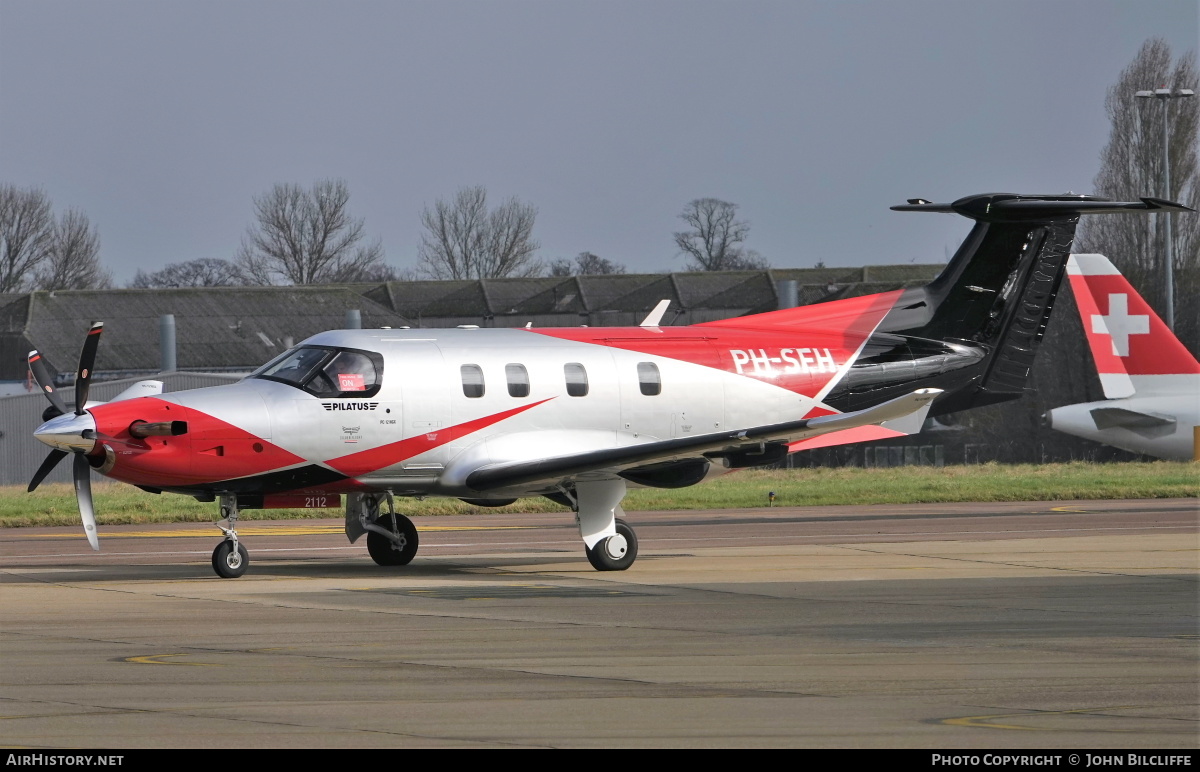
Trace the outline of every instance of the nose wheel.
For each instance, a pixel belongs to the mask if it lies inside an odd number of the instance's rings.
[[[237,578],[244,574],[249,564],[248,553],[244,546],[239,543],[235,545],[231,540],[224,540],[214,550],[212,556],[212,565],[217,575],[223,578]]]

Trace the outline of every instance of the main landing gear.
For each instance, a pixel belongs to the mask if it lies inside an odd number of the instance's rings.
[[[626,521],[618,515],[625,515],[620,503],[626,492],[626,484],[623,479],[576,483],[573,498],[577,521],[589,563],[598,571],[614,571],[627,569],[635,562],[638,550],[638,541],[635,533]]]
[[[607,537],[593,548],[585,547],[586,555],[590,564],[598,571],[607,571],[624,570],[630,567],[636,559],[638,547],[636,534],[624,519],[615,518],[615,535]]]
[[[417,530],[410,519],[394,511],[394,501],[392,495],[390,491],[382,496],[365,496],[359,516],[360,526],[367,534],[367,545],[370,556],[379,566],[406,566],[416,555],[419,544]],[[389,512],[380,513],[381,500],[386,500]]]
[[[389,493],[360,495],[347,506],[347,532],[353,542],[365,532],[368,551],[374,561],[381,566],[406,566],[416,554],[419,542],[416,528],[410,519],[395,512],[393,496]],[[245,573],[250,563],[247,549],[239,542],[236,526],[239,511],[236,494],[220,494],[221,519],[228,521],[228,528],[217,524],[226,537],[212,552],[212,566],[217,575],[223,578],[237,578]],[[387,502],[387,512],[380,513],[381,503]]]
[[[220,500],[220,509],[222,518],[230,523],[228,528],[217,525],[225,533],[225,539],[214,550],[212,556],[212,566],[217,575],[223,578],[236,578],[242,576],[248,568],[249,558],[247,550],[239,543],[236,531],[236,524],[238,513],[236,494],[222,494]]]

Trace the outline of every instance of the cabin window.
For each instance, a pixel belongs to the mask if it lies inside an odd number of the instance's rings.
[[[655,364],[650,362],[641,362],[637,366],[640,390],[643,395],[652,396],[660,394],[661,390],[661,380],[659,370]]]
[[[524,365],[514,363],[505,365],[508,391],[509,395],[513,397],[522,398],[529,396],[530,390],[530,384],[527,370]]]
[[[572,397],[582,397],[587,395],[589,390],[588,380],[586,370],[582,364],[578,363],[569,363],[564,365],[564,373],[566,384],[567,394]]]
[[[485,390],[484,376],[482,370],[479,366],[472,364],[467,364],[460,367],[463,391],[464,395],[469,398],[479,398],[484,396]]]

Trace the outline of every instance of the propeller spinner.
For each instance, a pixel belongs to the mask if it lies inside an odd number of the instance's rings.
[[[86,456],[96,448],[96,426],[93,418],[84,408],[87,402],[100,335],[103,330],[103,322],[94,322],[86,336],[79,360],[75,385],[75,411],[70,415],[65,404],[53,385],[55,374],[38,351],[30,351],[28,361],[31,374],[51,404],[44,414],[46,422],[34,432],[34,436],[52,449],[31,480],[28,490],[32,492],[63,458],[74,453],[73,478],[78,506],[89,543],[94,551],[99,549],[91,491],[91,466]]]

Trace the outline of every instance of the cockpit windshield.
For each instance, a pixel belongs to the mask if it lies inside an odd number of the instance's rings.
[[[377,393],[381,384],[383,365],[382,357],[378,353],[331,347],[304,346],[287,352],[248,376],[286,383],[322,398],[343,397],[370,397]]]

